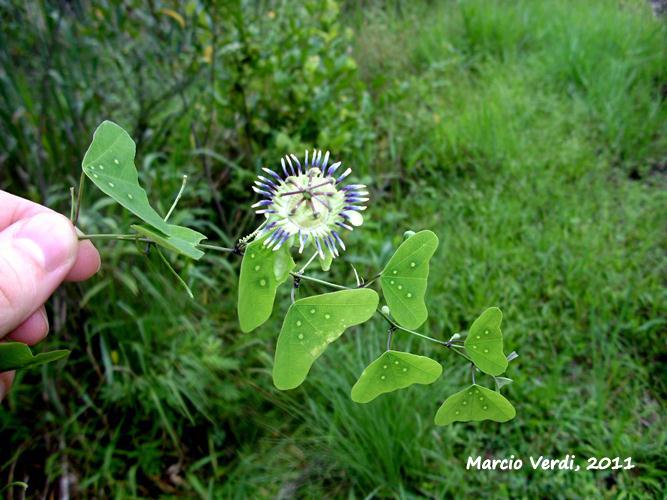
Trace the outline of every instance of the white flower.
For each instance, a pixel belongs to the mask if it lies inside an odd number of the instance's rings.
[[[369,200],[366,186],[361,184],[342,185],[343,181],[352,171],[348,168],[336,177],[336,171],[341,167],[341,162],[336,162],[328,166],[329,151],[322,157],[322,151],[313,150],[309,160],[309,152],[305,151],[305,160],[303,166],[294,154],[284,156],[281,160],[283,176],[267,168],[262,169],[268,176],[259,175],[253,190],[265,198],[252,206],[260,214],[264,214],[267,219],[258,236],[265,237],[264,244],[275,251],[283,245],[298,245],[300,254],[309,245],[313,246],[321,258],[325,258],[325,250],[333,257],[337,257],[339,253],[338,247],[345,251],[345,246],[338,232],[342,229],[352,230],[363,223],[362,211],[367,208],[363,204]]]

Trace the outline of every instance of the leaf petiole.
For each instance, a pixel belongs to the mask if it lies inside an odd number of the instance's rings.
[[[230,253],[234,253],[236,251],[232,248],[224,247],[211,244],[198,243],[196,247],[215,251]]]
[[[89,234],[79,235],[78,238],[79,241],[84,240],[121,240],[125,241],[127,240],[132,241],[136,240],[141,241],[151,241],[146,238],[142,238],[135,234],[127,234],[109,233],[107,234]]]
[[[131,241],[135,241],[151,243],[153,240],[134,234],[124,234],[111,233],[107,234],[89,234],[79,235],[78,240],[110,240]],[[234,249],[217,245],[200,243],[195,246],[200,248],[222,252],[233,253]]]
[[[422,338],[439,344],[450,349],[455,346],[449,342],[436,339],[412,330],[403,327],[398,324],[380,310],[376,312],[381,315],[387,322],[398,330],[401,330],[411,334]],[[470,362],[473,362],[468,356],[457,350],[451,351],[463,357]]]
[[[290,275],[296,278],[302,279],[307,281],[311,281],[317,283],[333,288],[341,290],[347,290],[351,288],[346,286],[340,285],[323,280],[309,276],[294,272],[290,272]]]
[[[360,285],[359,288],[366,288],[376,281],[382,276],[382,272],[381,272],[377,274],[368,281]]]

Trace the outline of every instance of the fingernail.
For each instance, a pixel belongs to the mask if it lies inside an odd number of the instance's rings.
[[[63,216],[48,213],[34,216],[21,227],[15,234],[16,241],[20,244],[22,248],[30,252],[37,261],[41,263],[46,272],[53,271],[74,258],[76,240],[70,224]]]
[[[44,323],[46,326],[48,332],[49,326],[49,321],[47,313],[44,307],[39,310],[41,314],[41,315],[43,318]]]
[[[7,390],[2,379],[0,377],[0,402],[3,400],[7,392]]]

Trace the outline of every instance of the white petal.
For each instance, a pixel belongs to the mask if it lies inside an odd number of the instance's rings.
[[[363,217],[359,212],[355,211],[348,211],[350,212],[346,212],[346,214],[348,218],[348,220],[353,226],[358,227],[362,225],[363,223]]]

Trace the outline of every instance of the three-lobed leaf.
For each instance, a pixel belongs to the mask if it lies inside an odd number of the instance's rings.
[[[287,245],[282,246],[277,252],[263,246],[263,238],[252,242],[245,249],[239,278],[238,313],[241,330],[246,333],[253,330],[265,322],[272,314],[277,289],[288,277],[295,265]]]
[[[347,328],[366,322],[374,313],[380,300],[375,291],[364,288],[339,291],[305,298],[298,300],[291,305],[284,320],[279,336],[276,347],[273,375],[274,384],[278,389],[285,390],[298,387],[305,379],[312,365],[331,342],[336,341]]]
[[[388,350],[369,365],[363,372],[351,391],[351,399],[358,403],[368,403],[382,394],[405,388],[414,384],[431,384],[439,378],[442,372],[442,366],[434,360],[427,357],[399,351]]]
[[[402,326],[406,328],[415,329],[422,325],[428,316],[428,311],[424,301],[429,271],[429,261],[438,247],[438,238],[432,231],[424,230],[413,235],[403,242],[391,258],[382,272],[380,283],[386,301],[395,320]]]
[[[516,411],[509,401],[499,393],[476,384],[473,384],[467,388],[448,397],[438,410],[435,417],[435,425],[447,425],[456,421],[475,421],[490,420],[498,422],[505,422],[515,417]]]
[[[486,310],[474,321],[466,338],[464,345],[469,356],[478,368],[485,373],[495,376],[501,375],[507,369],[508,363],[507,359],[503,351],[503,339],[500,327],[502,320],[502,313],[500,309],[496,307],[491,307]]]
[[[69,355],[70,350],[56,350],[44,353],[33,355],[31,350],[26,344],[19,342],[4,342],[0,344],[0,372],[33,367],[61,359]]]

